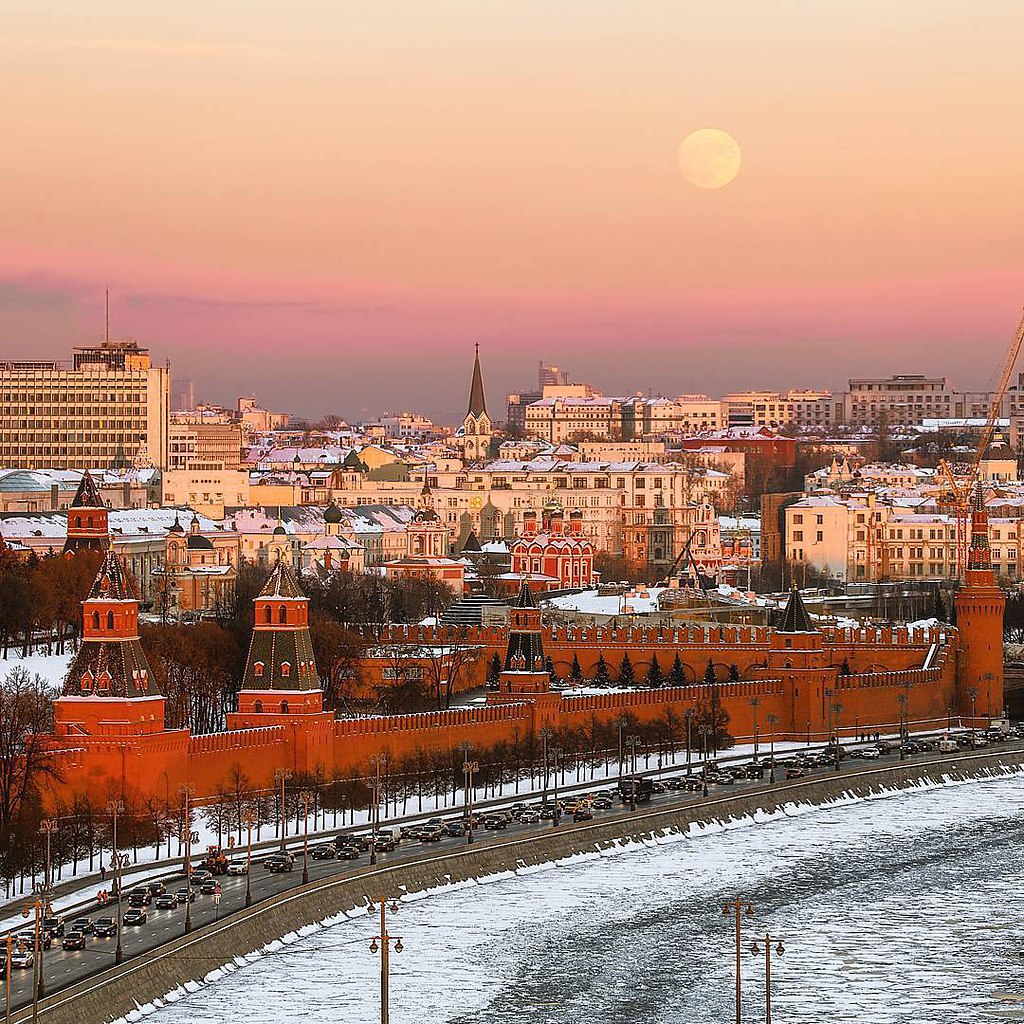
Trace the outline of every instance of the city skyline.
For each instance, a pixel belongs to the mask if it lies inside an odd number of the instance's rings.
[[[461,414],[467,353],[481,341],[491,398],[529,383],[531,364],[545,356],[611,391],[627,348],[633,388],[718,393],[747,387],[838,386],[848,375],[915,371],[933,362],[961,388],[983,388],[1012,329],[1022,276],[1017,249],[1019,144],[1004,128],[1004,112],[1023,90],[1013,50],[1024,16],[1012,3],[989,4],[984,19],[952,1],[898,11],[881,2],[808,16],[801,4],[696,12],[656,3],[641,23],[609,3],[534,14],[451,2],[430,10],[310,5],[305,20],[271,12],[245,22],[233,2],[212,13],[189,4],[158,13],[111,0],[88,9],[15,4],[0,41],[0,84],[23,100],[1,114],[9,155],[0,264],[0,318],[9,356],[54,355],[102,334],[103,287],[113,289],[113,334],[135,336],[213,400],[233,400],[243,359],[245,386],[272,407],[357,416],[408,405],[450,420]],[[677,150],[685,136],[705,126],[729,131],[743,150],[742,166],[732,183],[713,191],[692,187],[680,175]],[[380,354],[397,353],[406,372],[396,379]],[[430,378],[430,402],[416,401]]]

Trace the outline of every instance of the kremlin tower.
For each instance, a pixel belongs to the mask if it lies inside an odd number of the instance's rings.
[[[979,480],[976,489],[971,524],[971,539],[964,585],[955,598],[956,618],[960,641],[958,656],[958,683],[961,709],[968,712],[973,708],[988,718],[1003,717],[1004,701],[1003,649],[1003,618],[1006,600],[1003,592],[996,583],[989,544],[988,515],[985,508],[982,487]]]
[[[104,552],[109,548],[108,515],[106,507],[99,495],[95,482],[89,472],[85,471],[68,512],[67,519],[67,534],[63,551],[63,555],[72,555],[83,549]]]

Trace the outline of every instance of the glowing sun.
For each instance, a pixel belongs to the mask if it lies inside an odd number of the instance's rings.
[[[729,184],[736,176],[740,168],[742,157],[740,147],[734,138],[725,131],[712,128],[704,128],[691,133],[681,144],[678,154],[679,167],[684,178],[694,186],[705,189],[717,189]]]

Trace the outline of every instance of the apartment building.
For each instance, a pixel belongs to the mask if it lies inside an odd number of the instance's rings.
[[[695,433],[717,429],[722,422],[721,404],[702,395],[683,395],[676,399],[660,397],[610,397],[599,395],[550,394],[551,389],[545,389],[545,397],[527,406],[524,412],[525,433],[529,436],[560,444],[586,437],[624,441],[674,432]]]
[[[37,360],[0,362],[0,467],[34,469],[107,469],[150,466],[160,469],[167,467],[170,412],[170,368],[152,365],[149,351],[133,341],[106,341],[97,345],[74,348],[72,361]]]
[[[172,422],[169,429],[168,456],[168,468],[174,470],[202,467],[236,470],[242,468],[242,452],[243,436],[241,426],[236,424],[195,422],[196,423]]]
[[[824,390],[791,390],[786,392],[756,391],[736,392],[723,396],[720,403],[725,427],[766,427],[775,429],[786,426],[802,429],[828,429],[837,421],[836,404],[830,391]]]
[[[849,389],[843,397],[843,422],[852,427],[876,427],[883,419],[892,425],[919,425],[926,419],[979,418],[984,421],[988,414],[992,396],[986,392],[956,392],[945,377],[929,377],[917,374],[905,374],[884,378],[849,379]]]

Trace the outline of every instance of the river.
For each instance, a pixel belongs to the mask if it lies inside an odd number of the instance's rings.
[[[732,920],[722,916],[722,903],[738,895],[754,903],[744,929],[781,936],[787,952],[772,963],[772,1014],[775,1024],[815,1024],[852,1021],[897,1024],[955,1024],[980,1019],[1024,1020],[1024,921],[1021,916],[1024,777],[914,791],[674,841],[528,874],[404,900],[390,925],[406,947],[392,956],[391,1013],[392,1024],[520,1024],[525,1021],[564,1024],[722,1024],[734,1015],[735,944]],[[242,1019],[248,1024],[378,1020],[378,958],[368,950],[375,922],[360,915],[274,949],[245,967],[156,1012],[153,1024],[201,1024]],[[744,1021],[764,1021],[764,960],[744,951]]]

